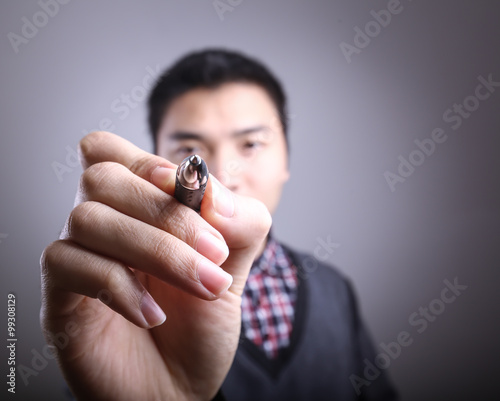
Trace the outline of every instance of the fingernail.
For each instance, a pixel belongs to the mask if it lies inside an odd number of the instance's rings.
[[[167,189],[175,180],[175,169],[163,167],[159,166],[160,167],[155,168],[151,174],[150,180],[154,185],[163,190]]]
[[[226,259],[229,253],[229,250],[227,246],[223,241],[219,239],[209,232],[205,231],[200,236],[197,243],[196,250],[201,254],[212,261],[217,264],[220,263]]]
[[[141,308],[141,312],[149,327],[154,327],[162,324],[166,320],[166,316],[163,311],[148,292],[145,292],[142,298],[140,308]]]
[[[234,205],[233,196],[230,191],[215,179],[213,181],[214,184],[213,189],[213,204],[215,211],[224,217],[232,217],[234,213]]]
[[[198,277],[203,286],[209,291],[216,296],[222,295],[231,285],[233,280],[232,276],[216,265],[208,260],[202,259],[198,266]]]

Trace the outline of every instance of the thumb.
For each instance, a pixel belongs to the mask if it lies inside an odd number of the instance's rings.
[[[229,256],[221,267],[234,277],[230,291],[241,296],[251,266],[271,227],[272,219],[267,207],[257,199],[235,194],[219,182],[214,176],[210,175],[205,194],[201,207],[201,216],[223,236],[229,249]]]

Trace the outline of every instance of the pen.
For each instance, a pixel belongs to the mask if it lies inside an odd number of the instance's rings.
[[[198,155],[192,155],[185,158],[178,167],[176,174],[176,179],[174,197],[179,201],[199,213],[209,174],[207,166],[203,159]]]

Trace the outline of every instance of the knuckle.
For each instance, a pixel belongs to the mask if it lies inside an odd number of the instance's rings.
[[[101,162],[92,165],[87,168],[82,174],[80,180],[80,187],[82,192],[88,195],[95,194],[101,186],[105,183],[112,177],[125,167],[117,163],[111,162]]]
[[[103,288],[110,292],[111,296],[121,291],[121,289],[125,287],[127,283],[127,277],[123,269],[113,264],[106,269],[103,273]]]
[[[103,140],[107,133],[102,131],[96,131],[88,134],[81,139],[78,146],[79,153],[82,161],[84,168],[91,164],[90,161],[94,152],[94,148],[95,150]]]
[[[74,237],[85,231],[91,224],[93,219],[95,218],[96,211],[98,204],[97,202],[90,201],[86,201],[79,204],[71,211],[68,220],[67,227],[68,237]]]
[[[42,303],[40,309],[39,318],[40,326],[41,324],[42,333],[43,333],[45,337],[49,331],[47,323],[48,319],[48,316],[45,297],[42,297]]]
[[[40,265],[42,276],[46,276],[50,270],[50,266],[52,266],[54,262],[58,257],[59,253],[59,241],[55,241],[48,245],[43,251],[40,260]]]
[[[175,246],[167,235],[161,234],[157,234],[152,240],[152,247],[153,251],[152,254],[153,258],[163,263],[172,259],[176,252],[174,250]]]
[[[131,171],[135,174],[141,176],[146,175],[142,173],[147,170],[152,170],[153,166],[151,163],[155,158],[152,158],[152,155],[148,154],[146,154],[141,156],[135,160],[134,161],[130,167],[130,171]]]
[[[43,251],[40,260],[41,278],[42,284],[42,288],[45,289],[49,286],[52,280],[53,273],[57,266],[63,263],[65,248],[66,250],[66,244],[64,240],[57,240],[48,245]]]
[[[169,201],[160,206],[158,211],[159,221],[162,228],[168,232],[177,234],[176,236],[189,244],[193,245],[197,235],[197,229],[193,222],[193,211],[176,201]]]
[[[165,159],[159,156],[144,152],[134,158],[130,165],[128,166],[130,171],[136,175],[144,178],[149,179],[155,168],[159,166],[163,166],[171,168],[177,166],[171,163]]]
[[[187,250],[188,248],[181,246],[182,242],[175,240],[170,234],[160,234],[153,238],[153,256],[161,269],[165,269],[173,274],[173,278],[182,280],[189,279],[193,280],[195,276],[194,267],[194,261],[190,261],[190,254]]]

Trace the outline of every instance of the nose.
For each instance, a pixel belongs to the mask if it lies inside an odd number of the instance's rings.
[[[233,192],[237,192],[240,186],[241,178],[241,174],[243,170],[243,165],[241,159],[230,153],[219,152],[219,154],[213,156],[208,163],[209,170],[219,181]]]

